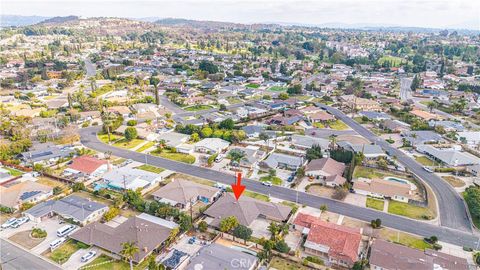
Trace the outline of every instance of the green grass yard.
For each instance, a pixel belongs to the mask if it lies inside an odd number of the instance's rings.
[[[368,197],[366,203],[366,207],[381,211],[383,211],[384,207],[384,200],[381,200]]]
[[[142,152],[154,146],[155,144],[155,142],[152,142],[150,141],[148,142],[136,150],[136,152]]]
[[[150,165],[145,164],[143,165],[142,165],[138,167],[136,167],[136,169],[140,169],[142,170],[151,172],[156,173],[160,173],[164,171],[165,169],[157,167]]]
[[[317,128],[321,129],[325,128],[325,125],[319,122],[315,122],[317,123],[313,123],[313,126]]]
[[[434,166],[435,164],[436,163],[427,157],[425,156],[415,156],[415,160],[421,164],[425,166]]]
[[[393,200],[389,202],[388,211],[389,213],[404,216],[415,219],[426,220],[432,219],[434,216],[430,209],[423,207],[413,205],[406,203],[394,201]]]
[[[191,111],[189,112],[198,111],[212,109],[213,107],[214,106],[206,105],[194,105],[192,106],[184,107],[183,109],[186,111]]]
[[[381,229],[380,233],[380,237],[383,239],[406,246],[417,249],[422,250],[422,251],[428,248],[432,248],[431,245],[422,240],[424,239],[423,238],[414,236],[409,234],[384,228],[385,229]]]
[[[23,175],[23,172],[22,172],[18,170],[7,167],[2,167],[2,169],[3,169],[7,171],[8,171],[9,174],[14,177]]]
[[[283,182],[280,178],[275,176],[273,177],[267,176],[263,176],[265,177],[261,177],[260,180],[262,182],[270,181],[272,184],[277,185],[281,185]]]
[[[108,134],[99,134],[97,135],[100,140],[105,143],[109,143],[108,136]],[[123,137],[118,135],[112,134],[110,134],[111,143],[112,142],[113,142],[123,138]]]
[[[243,194],[243,195],[256,199],[268,202],[270,201],[270,198],[266,195],[258,193],[253,192],[248,190],[245,190]]]
[[[181,162],[185,163],[192,164],[195,162],[195,157],[191,155],[187,154],[179,153],[172,153],[170,150],[164,149],[161,153],[157,150],[151,152],[152,156],[153,155],[159,156],[164,158]]]
[[[384,55],[386,56],[382,56],[378,61],[378,62],[381,66],[383,63],[388,61],[388,62],[392,63],[392,66],[395,67],[399,66],[401,63],[403,59],[402,58],[388,55]]]
[[[307,270],[312,269],[308,267],[296,262],[290,261],[286,259],[278,257],[277,258],[276,256],[271,259],[269,267],[273,269],[284,270]]]
[[[144,140],[138,139],[134,139],[129,141],[124,138],[117,141],[113,144],[113,146],[126,149],[130,149],[135,147],[144,142]]]
[[[81,243],[76,242],[73,240],[69,240],[53,251],[46,254],[47,258],[48,257],[52,260],[60,264],[64,263],[69,259],[72,254],[83,248],[88,248],[88,246]]]
[[[345,130],[350,128],[342,121],[340,120],[336,120],[334,121],[329,123],[328,125],[331,129],[338,130]]]
[[[130,268],[129,263],[124,261],[116,260],[103,254],[101,254],[88,264],[81,268],[79,269],[98,270],[129,270]]]
[[[260,87],[260,85],[258,84],[252,83],[250,83],[245,86],[248,88],[252,88],[256,89]]]
[[[268,89],[269,91],[278,92],[282,92],[287,90],[287,88],[285,87],[277,86],[273,86]]]

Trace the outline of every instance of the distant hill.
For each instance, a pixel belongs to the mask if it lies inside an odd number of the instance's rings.
[[[49,19],[49,17],[39,16],[31,16],[11,15],[0,15],[0,27],[8,27],[15,26],[13,27],[32,25],[32,24],[36,24],[47,19]]]
[[[76,16],[70,15],[72,16],[67,16],[59,17],[61,16],[49,18],[42,21],[37,24],[60,24],[73,21],[80,19],[78,16]]]
[[[246,24],[229,22],[213,21],[208,21],[194,20],[179,18],[166,18],[160,19],[153,22],[158,25],[168,26],[175,27],[188,27],[210,29],[254,29],[275,28],[280,26],[276,24]]]

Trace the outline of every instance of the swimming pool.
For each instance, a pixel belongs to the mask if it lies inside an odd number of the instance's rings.
[[[410,185],[411,190],[416,190],[417,188],[415,184],[408,180],[402,178],[394,177],[385,177],[384,180],[396,182],[404,184],[406,184]]]

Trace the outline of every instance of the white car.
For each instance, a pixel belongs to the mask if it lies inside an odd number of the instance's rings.
[[[12,218],[8,219],[5,223],[4,222],[1,226],[2,229],[4,229],[8,228],[14,224],[17,220],[16,218]]]
[[[429,168],[425,166],[424,165],[423,169],[428,172],[430,173],[434,173],[432,172],[434,171]]]
[[[272,183],[270,181],[265,181],[261,183],[265,186],[270,186],[268,187],[272,186]]]
[[[31,220],[27,217],[20,217],[22,218],[17,219],[16,224],[18,224],[18,226],[23,225],[23,224],[28,222],[29,221]]]
[[[81,259],[82,262],[86,262],[92,258],[96,255],[96,252],[94,251],[89,251],[89,252],[82,256]]]

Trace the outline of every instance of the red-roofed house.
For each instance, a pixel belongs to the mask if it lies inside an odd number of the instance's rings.
[[[355,262],[359,259],[360,247],[362,237],[360,229],[352,228],[323,221],[311,215],[299,213],[294,221],[294,228],[307,235],[306,240],[304,244],[305,252],[312,255],[322,257],[330,263],[345,267],[351,268]]]
[[[108,162],[105,160],[100,160],[90,156],[79,156],[81,157],[74,158],[71,163],[65,171],[73,174],[77,174],[82,173],[91,177],[95,177],[100,176],[105,173],[108,169]]]

